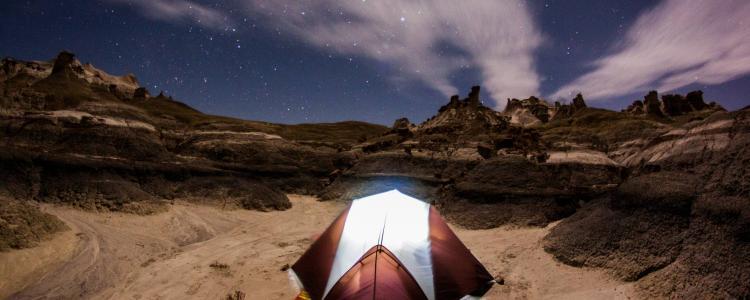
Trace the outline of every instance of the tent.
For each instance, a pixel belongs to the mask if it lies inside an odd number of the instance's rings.
[[[482,296],[494,283],[493,278],[450,229],[436,210],[430,204],[394,190],[354,200],[333,222],[290,269],[290,275],[303,290],[303,294],[312,299],[426,299],[432,300],[457,299]]]

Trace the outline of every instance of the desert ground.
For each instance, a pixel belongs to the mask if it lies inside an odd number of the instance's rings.
[[[54,298],[137,299],[220,299],[239,290],[249,299],[292,299],[296,293],[283,269],[297,259],[313,240],[345,206],[340,202],[319,202],[314,197],[290,195],[293,206],[290,210],[266,212],[224,209],[178,201],[166,212],[150,216],[142,216],[120,213],[97,213],[50,205],[43,206],[44,210],[61,218],[71,229],[34,248],[0,253],[0,298],[23,299]],[[553,223],[544,228],[513,227],[507,226],[489,230],[467,230],[452,225],[455,232],[490,271],[504,278],[504,285],[495,285],[485,299],[627,299],[635,296],[632,285],[614,279],[604,271],[567,266],[556,261],[542,249],[541,239],[558,223]]]

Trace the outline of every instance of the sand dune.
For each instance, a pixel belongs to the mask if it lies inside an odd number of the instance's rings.
[[[115,213],[93,213],[52,206],[45,207],[45,211],[57,215],[73,229],[36,248],[0,254],[0,296],[14,299],[59,298],[132,299],[217,299],[235,291],[241,291],[251,299],[292,299],[295,294],[282,267],[294,262],[313,240],[343,208],[343,204],[334,202],[318,202],[313,197],[291,196],[292,209],[279,212],[262,212],[239,210],[227,210],[178,202],[166,213],[146,217]],[[587,299],[624,299],[634,296],[632,286],[612,279],[605,273],[591,269],[570,267],[559,263],[542,250],[541,240],[554,224],[544,228],[519,228],[503,227],[490,230],[469,230],[454,228],[458,235],[493,274],[501,274],[505,279],[505,285],[495,285],[486,299]]]

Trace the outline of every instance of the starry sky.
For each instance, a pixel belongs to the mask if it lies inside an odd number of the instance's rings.
[[[551,101],[568,101],[576,92],[582,92],[590,106],[619,110],[652,90],[681,93],[702,88],[708,101],[716,101],[732,111],[750,103],[750,0],[641,0],[619,1],[423,0],[402,1],[390,0],[230,0],[218,1],[190,0],[112,0],[40,1],[1,1],[0,6],[0,55],[27,60],[50,60],[63,48],[76,53],[79,59],[115,75],[134,73],[153,95],[162,91],[206,113],[282,123],[302,123],[358,120],[389,125],[401,116],[418,123],[434,114],[454,94],[466,95],[471,85],[482,85],[482,101],[498,110],[503,108],[508,97],[525,98],[533,94]]]

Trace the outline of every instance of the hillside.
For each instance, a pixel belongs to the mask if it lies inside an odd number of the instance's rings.
[[[113,76],[90,65],[80,63],[72,53],[63,52],[50,62],[24,61],[5,58],[0,66],[0,125],[4,133],[0,138],[0,176],[4,183],[0,188],[0,195],[13,199],[64,203],[88,209],[130,211],[140,213],[158,212],[165,201],[177,197],[203,197],[211,195],[243,207],[255,209],[285,209],[290,205],[283,192],[311,193],[321,188],[325,178],[347,159],[342,160],[339,153],[358,142],[386,131],[383,126],[354,121],[325,124],[304,124],[292,125],[242,120],[205,114],[163,94],[152,97],[145,88],[139,86],[135,75]]]

